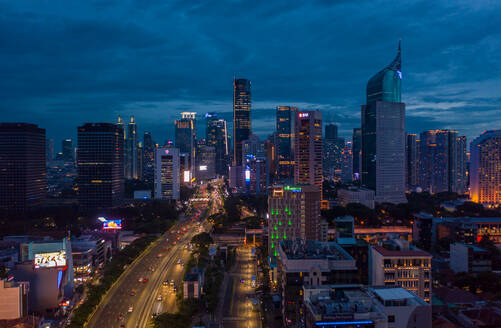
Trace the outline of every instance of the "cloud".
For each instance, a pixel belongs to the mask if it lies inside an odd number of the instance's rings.
[[[349,137],[353,128],[360,126],[360,105],[365,103],[365,86],[369,78],[393,59],[398,38],[403,38],[403,100],[407,105],[407,129],[416,133],[429,128],[454,128],[472,138],[486,128],[499,128],[499,90],[501,70],[501,27],[498,23],[501,3],[489,1],[408,1],[389,4],[385,1],[275,1],[271,2],[237,1],[70,1],[46,3],[38,1],[0,2],[0,72],[0,110],[5,121],[29,121],[45,127],[49,136],[59,139],[76,134],[76,126],[87,121],[113,121],[118,114],[136,116],[140,130],[150,130],[158,141],[173,137],[173,121],[180,111],[189,110],[200,114],[215,110],[231,122],[232,80],[234,76],[249,78],[252,82],[253,129],[264,138],[274,129],[274,106],[291,104],[301,108],[322,110],[325,122],[337,122],[340,126],[340,134]],[[203,120],[199,120],[199,132],[203,135]]]

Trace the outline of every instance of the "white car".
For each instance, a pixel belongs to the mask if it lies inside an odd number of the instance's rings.
[[[157,301],[162,301],[162,296],[159,294],[157,297]]]
[[[132,313],[133,311],[133,306],[129,306],[128,311],[128,313]]]

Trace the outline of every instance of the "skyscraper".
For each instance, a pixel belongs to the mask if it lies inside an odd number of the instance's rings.
[[[215,113],[207,113],[206,116],[206,121],[207,125],[206,130],[206,144],[209,146],[215,147],[216,157],[215,156],[216,173],[220,175],[228,175],[228,161],[229,151],[228,147],[227,124],[226,120],[222,119],[219,119]]]
[[[248,139],[251,132],[251,84],[249,80],[245,79],[238,79],[234,78],[233,83],[233,127],[233,166],[242,166],[242,141]]]
[[[335,124],[331,123],[326,125],[325,126],[325,134],[324,138],[329,140],[333,140],[338,139],[338,126]]]
[[[54,139],[46,139],[46,159],[47,161],[51,161],[54,160]]]
[[[361,171],[362,151],[361,146],[362,148],[362,138],[361,129],[359,128],[354,128],[353,130],[352,143],[352,147],[353,161],[352,165],[353,169],[352,168],[353,178],[355,180],[359,180],[361,176]]]
[[[322,162],[323,173],[324,177],[333,178],[335,177],[339,179],[343,173],[343,154],[345,146],[345,142],[344,138],[338,138],[338,130],[337,125],[332,123],[325,126],[325,136],[323,140],[323,164]]]
[[[210,146],[203,144],[197,145],[196,161],[195,176],[198,181],[205,181],[210,179],[214,179],[216,176],[216,149],[214,146]]]
[[[175,148],[156,148],[155,163],[156,161],[155,170],[155,199],[165,199],[178,200],[180,191],[180,170],[179,166],[180,164],[179,149]]]
[[[419,164],[419,178],[418,182],[420,187],[424,190],[434,193],[447,191],[452,192],[464,193],[465,189],[464,183],[466,174],[464,161],[466,156],[465,149],[465,145],[466,141],[465,137],[458,137],[457,131],[443,130],[430,130],[421,132],[419,150],[420,155]]]
[[[107,123],[87,123],[82,126],[78,127],[78,154],[77,159],[78,177],[77,181],[78,185],[78,198],[80,206],[84,208],[108,208],[116,206],[120,204],[123,197],[124,187],[124,170],[123,166],[124,146],[123,129],[118,125]]]
[[[39,128],[37,125],[25,123],[0,123],[0,207],[18,211],[23,211],[31,207],[41,205],[45,199],[46,193],[46,173],[45,138],[45,129]]]
[[[277,172],[277,181],[284,183],[292,183],[294,179],[294,136],[295,120],[298,109],[297,107],[285,106],[278,106],[276,109],[276,148]]]
[[[382,202],[399,203],[406,202],[405,191],[405,104],[401,102],[401,52],[399,43],[398,54],[392,63],[372,77],[367,84],[367,103],[362,108],[362,183],[375,191],[376,202]]]
[[[412,190],[417,185],[418,177],[417,175],[418,171],[418,163],[419,161],[417,156],[418,154],[418,143],[416,138],[416,134],[409,134],[409,132],[406,136],[406,182],[408,190]]]
[[[148,183],[153,183],[154,179],[155,152],[155,145],[150,132],[144,132],[143,141],[143,158],[142,156],[143,164],[142,166],[143,170],[143,180]]]
[[[64,161],[70,162],[74,161],[74,149],[72,139],[66,139],[62,140],[62,157]]]
[[[127,126],[127,134],[125,139],[126,143],[125,156],[125,179],[138,179],[138,143],[137,126],[133,116],[131,116],[130,121]]]
[[[248,139],[242,142],[242,185],[244,188],[246,193],[257,194],[263,194],[267,192],[267,188],[269,184],[269,167],[266,155],[265,141],[259,139],[258,135],[251,134]]]
[[[295,125],[295,138],[294,147],[295,165],[294,167],[295,171],[294,178],[295,184],[311,184],[316,186],[322,191],[323,174],[322,176],[322,113],[319,111],[301,111],[296,114]]]
[[[191,173],[194,174],[196,145],[196,119],[195,117],[196,113],[192,112],[181,112],[181,119],[175,121],[175,146],[179,149],[180,153],[184,153],[189,154],[189,168]]]
[[[487,204],[501,204],[501,130],[486,131],[474,140],[471,144],[470,149],[471,153],[470,174],[470,193],[471,199],[475,202]]]

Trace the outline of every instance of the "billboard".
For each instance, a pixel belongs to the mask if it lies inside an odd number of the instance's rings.
[[[122,229],[122,220],[118,219],[110,219],[112,220],[107,220],[103,222],[103,229],[108,230],[118,230]]]
[[[34,265],[35,269],[42,268],[48,268],[61,267],[66,266],[66,250],[62,250],[58,252],[40,253],[34,255]]]

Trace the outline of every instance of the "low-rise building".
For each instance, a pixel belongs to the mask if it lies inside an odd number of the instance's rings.
[[[317,286],[333,284],[345,284],[358,283],[358,273],[355,259],[335,242],[328,242],[305,241],[298,239],[293,241],[289,240],[282,241],[279,245],[278,268],[279,276],[279,288],[282,294],[282,312],[285,326],[292,326],[300,320],[298,316],[303,286]]]
[[[431,306],[415,295],[400,287],[365,287],[358,285],[330,285],[326,286],[307,286],[303,288],[304,297],[303,306],[305,328],[324,327],[396,328],[426,328],[431,327],[432,315]]]
[[[203,286],[204,276],[204,272],[195,269],[188,273],[185,277],[183,283],[183,299],[199,299],[201,295]]]
[[[368,189],[367,188],[351,186],[347,188],[341,188],[337,190],[337,199],[340,204],[344,206],[350,203],[359,203],[374,210],[375,204],[375,195],[374,190]]]
[[[28,314],[28,298],[29,284],[26,282],[17,282],[13,280],[1,279],[0,282],[0,320],[8,320],[17,319],[22,317]]]
[[[432,294],[431,277],[431,255],[417,248],[410,246],[405,240],[396,240],[391,244],[387,245],[387,248],[380,246],[371,246],[369,262],[369,276],[371,285],[382,286],[400,286],[416,294],[427,302],[431,301]]]
[[[454,243],[450,245],[450,267],[455,273],[464,272],[471,273],[475,273],[492,270],[492,262],[489,255],[488,251],[480,247],[473,245],[461,243]]]

